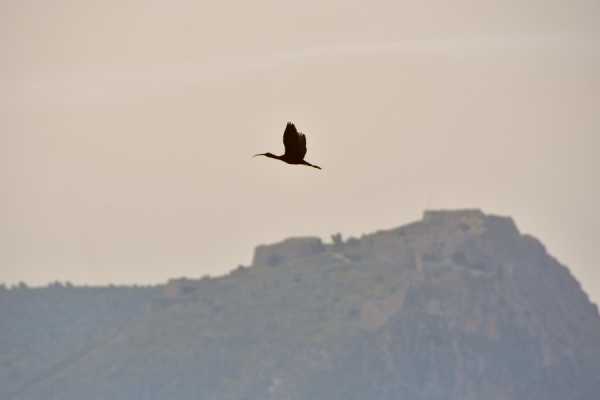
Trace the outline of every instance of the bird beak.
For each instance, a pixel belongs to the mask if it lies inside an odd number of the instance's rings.
[[[263,155],[264,157],[265,153],[258,153],[260,154],[255,154],[253,157],[259,156]]]

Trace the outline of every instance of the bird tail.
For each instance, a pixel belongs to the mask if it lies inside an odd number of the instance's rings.
[[[320,166],[314,165],[305,161],[304,160],[304,165],[305,165],[321,170],[322,168]]]

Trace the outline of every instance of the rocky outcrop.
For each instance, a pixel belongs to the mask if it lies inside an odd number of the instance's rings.
[[[275,244],[258,246],[255,250],[252,265],[263,265],[274,266],[286,263],[289,260],[297,259],[321,253],[326,249],[320,238],[310,237],[304,238],[291,238]]]

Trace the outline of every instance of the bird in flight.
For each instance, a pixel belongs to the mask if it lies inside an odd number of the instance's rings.
[[[302,133],[297,131],[296,127],[292,122],[288,122],[283,135],[283,141],[285,150],[284,154],[280,156],[269,153],[271,152],[257,154],[253,156],[265,156],[271,158],[277,159],[289,164],[293,164],[306,165],[314,168],[321,169],[321,167],[312,164],[304,160],[307,151],[306,140],[306,136]]]

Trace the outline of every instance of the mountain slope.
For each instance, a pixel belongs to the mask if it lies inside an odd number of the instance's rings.
[[[252,267],[241,267],[223,278],[193,280],[179,279],[160,287],[140,289],[136,311],[116,329],[97,329],[87,348],[66,349],[63,354],[69,362],[50,365],[50,372],[24,382],[9,397],[21,399],[129,399],[133,398],[154,399],[401,399],[595,399],[600,388],[600,320],[597,310],[565,267],[552,258],[535,238],[520,233],[511,219],[483,214],[479,210],[427,211],[421,222],[342,241],[338,235],[332,244],[324,244],[317,238],[293,238],[273,245],[257,247]],[[82,343],[81,331],[63,333],[75,343]],[[2,365],[2,376],[9,376],[12,368]],[[96,309],[88,307],[86,315],[94,317]],[[48,321],[40,321],[39,330],[43,331]],[[12,307],[18,308],[21,303],[13,300]],[[112,311],[122,313],[121,304]],[[13,296],[12,289],[2,296]]]

